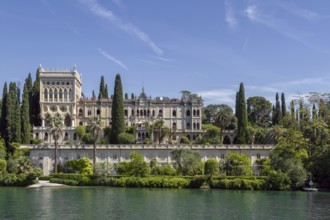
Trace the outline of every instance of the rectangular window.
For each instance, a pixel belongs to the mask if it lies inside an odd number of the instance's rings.
[[[257,154],[257,159],[260,159],[261,158],[260,154]]]

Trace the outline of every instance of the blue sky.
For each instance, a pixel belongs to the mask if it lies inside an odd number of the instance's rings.
[[[120,73],[122,77],[124,92],[139,94],[143,85],[147,94],[153,96],[180,97],[180,91],[187,90],[201,95],[207,104],[227,104],[234,106],[235,95],[240,83],[244,81],[246,96],[263,96],[273,102],[276,92],[285,92],[287,99],[310,92],[329,92],[330,84],[330,11],[330,1],[290,0],[210,0],[206,1],[176,0],[157,1],[153,0],[40,0],[22,1],[0,1],[0,87],[7,81],[23,82],[29,71],[35,77],[36,70],[41,63],[44,68],[56,68],[61,69],[72,68],[76,64],[79,72],[83,74],[83,89],[85,95],[90,96],[93,89],[98,92],[100,78],[103,74],[112,94],[115,74]]]

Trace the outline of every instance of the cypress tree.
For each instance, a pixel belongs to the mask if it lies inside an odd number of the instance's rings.
[[[2,137],[6,137],[6,119],[7,112],[6,103],[8,101],[6,101],[8,93],[8,90],[7,83],[6,81],[3,88],[2,99],[1,113],[0,124],[0,132],[2,136]]]
[[[290,106],[291,116],[294,120],[295,118],[295,107],[293,99],[290,103]]]
[[[278,93],[276,93],[276,100],[275,109],[274,124],[275,125],[279,124],[281,120],[281,116],[282,116],[280,104],[279,97]]]
[[[125,131],[124,112],[123,97],[123,93],[121,79],[120,74],[117,74],[115,80],[114,93],[112,103],[112,110],[111,114],[112,118],[112,126],[110,138],[112,144],[119,144],[118,138],[119,134],[123,133]]]
[[[284,93],[281,93],[281,103],[282,117],[283,119],[286,115],[286,104],[285,97]]]
[[[22,138],[22,143],[25,144],[29,144],[30,142],[30,135],[31,129],[29,113],[29,92],[27,86],[25,83],[23,91],[23,96],[21,110],[21,120]]]
[[[237,119],[238,117],[239,108],[238,110],[239,106],[240,108],[239,103],[239,92],[236,93],[235,106],[235,115]]]
[[[103,75],[101,76],[100,85],[98,99],[106,98],[104,96],[105,91],[104,76]]]
[[[272,121],[273,125],[277,124],[275,122],[275,116],[276,112],[275,114],[276,110],[275,112],[275,107],[273,104],[272,109]]]
[[[237,120],[237,140],[239,144],[247,144],[249,141],[249,136],[247,128],[248,124],[248,120],[247,113],[245,95],[243,82],[242,84],[241,82],[236,102]]]
[[[128,98],[128,93],[125,93],[125,98],[123,99],[127,100]]]
[[[40,116],[40,78],[40,69],[38,68],[35,81],[33,85],[32,104],[31,112],[32,116],[32,125],[39,126],[41,126],[42,122]]]
[[[313,103],[312,112],[312,118],[313,120],[317,119],[317,112],[316,108],[315,103]]]
[[[108,91],[108,87],[106,83],[104,93],[104,98],[108,99],[109,98]]]
[[[96,98],[94,89],[92,92],[92,99],[95,99]]]
[[[22,143],[21,142],[21,130],[20,111],[17,109],[20,109],[17,97],[17,90],[16,83],[11,82],[9,85],[9,90],[8,95],[6,101],[7,114],[6,117],[6,125],[7,135],[6,139],[7,145],[12,142]]]
[[[33,122],[33,118],[31,113],[33,106],[33,101],[32,103],[33,97],[33,85],[31,73],[29,73],[27,79],[26,77],[25,83],[27,87],[28,95],[29,104],[29,108],[30,112],[29,110],[30,123],[32,126]]]

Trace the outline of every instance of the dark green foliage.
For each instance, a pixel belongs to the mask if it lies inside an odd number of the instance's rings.
[[[2,137],[6,137],[7,135],[6,126],[7,128],[6,123],[7,108],[6,104],[7,102],[7,98],[8,92],[7,83],[5,82],[3,89],[2,98],[1,114],[0,121],[0,135],[1,133]]]
[[[29,73],[28,76],[25,81],[25,84],[27,88],[28,93],[29,109],[30,125],[34,124],[33,123],[32,118],[32,111],[31,113],[33,106],[33,85],[31,73]]]
[[[30,143],[31,131],[29,107],[29,94],[27,86],[25,83],[23,91],[23,96],[21,110],[21,117],[22,141],[23,144],[28,144]]]
[[[237,94],[236,107],[237,127],[237,142],[240,144],[245,144],[249,143],[249,139],[250,140],[247,128],[248,126],[248,122],[247,113],[245,95],[243,82],[242,84],[241,82],[239,91]]]
[[[41,110],[40,109],[40,73],[40,69],[38,69],[36,74],[36,78],[33,85],[33,91],[31,104],[32,106],[30,114],[31,114],[32,120],[32,125],[39,126],[41,126],[42,120],[41,122],[40,114]]]
[[[279,96],[277,92],[276,94],[276,99],[275,110],[274,115],[273,124],[276,125],[280,124],[282,117],[281,107],[280,105]]]
[[[23,173],[19,174],[11,173],[7,173],[3,175],[0,175],[0,186],[27,186],[36,183],[34,178],[33,177]]]
[[[276,190],[289,190],[290,188],[291,183],[290,179],[287,174],[284,173],[280,171],[271,170],[269,174],[268,173],[268,178],[266,184],[267,189]]]
[[[114,93],[112,105],[112,110],[111,114],[112,118],[112,127],[111,131],[110,140],[112,144],[118,144],[119,142],[119,135],[125,131],[124,113],[123,96],[123,92],[122,87],[121,78],[119,74],[116,75],[114,90]]]
[[[6,148],[5,144],[4,139],[0,138],[0,159],[5,159],[6,157]]]
[[[105,84],[104,80],[104,76],[101,76],[100,85],[99,91],[99,95],[98,98],[101,99],[107,99],[108,97],[108,89],[107,84]]]
[[[282,117],[283,119],[286,115],[286,104],[285,97],[284,93],[281,93],[281,109]]]
[[[15,142],[20,143],[21,141],[21,122],[20,111],[17,110],[21,108],[20,107],[17,98],[17,90],[16,83],[11,82],[9,86],[9,90],[8,94],[6,98],[6,107],[7,111],[6,120],[6,134],[7,132],[6,143],[8,144],[12,142]],[[12,149],[9,150],[12,152]]]
[[[1,159],[0,160],[0,174],[3,175],[6,171],[6,163],[7,165],[6,160],[2,159]]]
[[[263,97],[257,96],[253,97],[251,97],[247,99],[247,110],[249,122],[254,126],[257,126],[265,128],[270,126],[271,124],[271,116],[272,106],[270,102]]]

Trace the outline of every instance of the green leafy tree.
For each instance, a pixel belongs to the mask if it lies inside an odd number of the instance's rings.
[[[132,176],[143,177],[148,176],[150,171],[150,168],[147,162],[144,161],[144,159],[143,155],[139,154],[136,152],[132,152],[130,155],[131,162],[130,163],[130,173]]]
[[[103,130],[102,126],[101,119],[100,117],[91,117],[88,124],[89,131],[91,134],[93,138],[93,163],[94,171],[95,173],[96,157],[96,144],[99,139],[100,138],[101,138],[103,134]]]
[[[4,140],[1,138],[0,139],[0,159],[4,159],[2,160],[6,159],[6,148]]]
[[[265,128],[270,126],[271,124],[271,116],[272,106],[270,102],[263,97],[257,96],[253,97],[251,97],[247,99],[247,112],[249,121],[252,125],[261,127]]]
[[[76,126],[74,130],[78,137],[81,142],[83,138],[87,131],[87,127],[82,125],[78,125],[80,126]]]
[[[119,135],[125,131],[124,113],[123,96],[121,78],[119,74],[116,75],[114,90],[114,93],[112,105],[112,110],[111,114],[112,118],[112,126],[110,138],[111,139],[111,143],[116,144],[120,143],[119,142]]]
[[[249,158],[248,155],[244,154],[234,153],[236,152],[231,152],[225,156],[225,162],[223,168],[227,173],[228,175],[233,176],[243,176],[250,175],[252,174],[251,163]]]
[[[240,85],[239,93],[238,91],[237,98],[236,103],[237,103],[236,107],[237,127],[237,140],[239,144],[246,144],[248,143],[250,138],[249,137],[247,126],[248,126],[248,121],[246,103],[245,97],[244,86],[242,82]]]
[[[67,168],[71,169],[78,172],[83,175],[91,175],[93,173],[93,169],[89,159],[85,157],[77,160],[71,160],[66,162],[64,166]]]
[[[26,83],[24,86],[23,92],[23,96],[21,110],[21,125],[22,133],[21,131],[22,137],[22,143],[24,144],[28,144],[30,143],[31,131],[30,119],[29,100],[29,93],[28,88]]]
[[[63,120],[59,115],[55,115],[49,119],[49,124],[50,134],[52,135],[54,142],[55,147],[54,152],[55,153],[54,156],[55,168],[54,172],[57,173],[57,157],[58,141],[63,135]]]
[[[199,172],[200,168],[201,157],[199,153],[188,149],[176,149],[172,151],[171,152],[171,158],[176,162],[177,166],[177,171],[179,174],[186,175],[195,175]]]
[[[219,163],[215,158],[211,158],[207,160],[204,165],[204,169],[205,175],[208,175],[211,179],[214,175],[215,176],[219,174]]]
[[[170,130],[166,125],[165,127],[165,122],[162,120],[158,120],[151,126],[152,132],[152,133],[156,135],[156,139],[158,140],[158,144],[161,144],[165,138],[166,137],[170,134]]]

